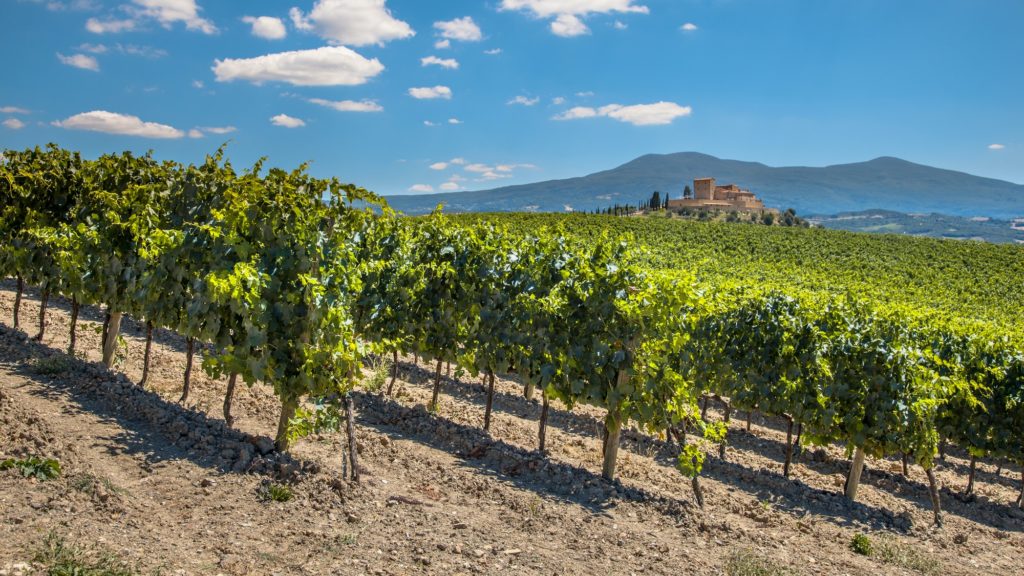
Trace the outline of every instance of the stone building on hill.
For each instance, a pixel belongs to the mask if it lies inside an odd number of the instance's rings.
[[[668,199],[667,209],[680,209],[685,208],[730,211],[752,212],[756,211],[778,213],[776,209],[766,208],[762,201],[748,190],[742,189],[735,184],[717,185],[714,178],[698,178],[693,181],[693,190],[692,197],[684,197],[680,199]]]

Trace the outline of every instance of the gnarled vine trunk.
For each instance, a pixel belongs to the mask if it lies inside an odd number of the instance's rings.
[[[435,375],[431,404],[428,407],[430,411],[436,411],[438,408],[438,401],[441,382],[442,360],[438,359],[437,361]]]
[[[942,527],[942,516],[941,509],[938,486],[934,474],[934,467],[930,467],[925,469],[929,482],[929,492],[932,503],[934,522],[935,526]]]
[[[396,382],[398,375],[398,367],[399,361],[397,348],[392,352],[392,372],[391,379],[388,386],[387,393],[388,397],[392,395],[394,386]]]
[[[146,339],[143,363],[143,370],[139,385],[140,387],[144,387],[148,383],[151,354],[154,326],[152,321],[146,321]]]
[[[610,481],[614,479],[622,422],[618,407],[610,409],[605,420],[604,431],[603,458],[602,475],[605,479]]]
[[[484,419],[484,430],[489,430],[491,422],[491,418],[494,392],[494,379],[495,377],[493,371],[488,371],[487,376],[488,381],[487,394],[487,398]]]
[[[76,341],[76,327],[80,309],[80,305],[76,297],[72,296],[72,301],[71,316],[69,332],[69,341],[67,353],[73,356],[75,351]]]
[[[793,451],[793,431],[794,421],[791,415],[784,415],[787,421],[787,431],[786,450],[784,466],[784,477],[789,477],[790,469],[792,461]]]
[[[16,281],[16,292],[13,310],[13,326],[16,330],[19,326],[19,315],[22,296],[24,288],[24,284],[22,276],[19,274]]]
[[[50,294],[48,289],[44,289],[41,294],[41,298],[39,316],[39,331],[37,335],[32,338],[40,343],[43,339],[45,333],[46,321],[46,312],[49,296]]]
[[[544,453],[546,452],[546,431],[549,407],[549,400],[547,394],[543,391],[541,392],[542,400],[542,407],[539,424],[539,452]]]
[[[275,437],[275,449],[280,452],[287,452],[290,447],[289,429],[290,421],[294,416],[298,407],[298,398],[286,397],[282,399],[282,406],[277,431]]]
[[[186,365],[184,373],[184,381],[182,394],[178,402],[183,405],[187,400],[190,393],[191,376],[194,354],[194,347],[195,339],[192,337],[186,337]]]
[[[965,496],[973,494],[974,485],[977,463],[975,455],[971,455],[969,467],[969,471],[968,482],[966,487],[964,491]]]
[[[232,427],[234,420],[231,411],[234,393],[238,374],[233,372],[229,376],[223,407],[223,413],[227,427]]]

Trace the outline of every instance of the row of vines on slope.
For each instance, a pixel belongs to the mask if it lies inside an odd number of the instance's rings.
[[[1009,341],[973,334],[959,325],[869,305],[853,296],[838,297],[794,289],[785,293],[723,282],[711,292],[689,272],[651,269],[628,235],[580,239],[563,228],[510,229],[487,221],[461,222],[438,213],[419,219],[397,218],[377,196],[353,186],[312,178],[304,171],[263,170],[262,163],[239,175],[219,152],[197,167],[122,154],[89,161],[54,146],[5,154],[0,177],[0,275],[28,282],[80,304],[103,304],[108,311],[102,357],[110,367],[122,314],[144,319],[150,339],[154,326],[175,331],[186,337],[188,358],[182,398],[187,398],[192,354],[197,344],[207,348],[202,367],[213,377],[230,377],[224,413],[230,423],[230,396],[237,379],[270,384],[282,402],[276,446],[287,451],[303,397],[339,398],[355,385],[364,355],[411,353],[436,363],[431,408],[437,410],[444,362],[492,379],[496,373],[513,373],[543,397],[539,445],[543,451],[548,400],[605,408],[603,476],[613,479],[622,426],[631,420],[651,432],[667,431],[680,439],[679,469],[693,480],[698,499],[703,450],[685,440],[688,432],[724,444],[724,429],[701,419],[697,398],[711,392],[742,408],[785,417],[809,443],[844,442],[855,457],[845,493],[855,499],[863,456],[906,455],[929,471],[936,522],[940,521],[938,497],[931,471],[940,433],[979,454],[1024,461],[1022,355]],[[483,426],[490,423],[490,396]]]

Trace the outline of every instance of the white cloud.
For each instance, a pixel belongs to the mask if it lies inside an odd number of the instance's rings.
[[[8,118],[3,121],[2,124],[5,127],[12,130],[19,130],[25,126],[24,122],[16,118]]]
[[[417,87],[411,88],[407,91],[413,98],[420,99],[451,99],[452,95],[451,89],[445,86],[439,86],[429,87]]]
[[[426,184],[414,184],[413,186],[409,187],[408,191],[416,193],[429,193],[434,192],[433,186]]]
[[[585,15],[593,13],[635,13],[648,14],[649,10],[646,6],[636,5],[634,0],[502,0],[500,10],[518,10],[527,11],[538,17],[543,18],[564,14]]]
[[[136,21],[132,19],[110,19],[102,20],[95,18],[89,18],[86,23],[86,30],[95,34],[117,33],[135,30],[137,25]]]
[[[197,89],[203,89],[205,86],[204,82],[200,80],[195,80],[192,82],[192,86]]]
[[[296,128],[305,126],[305,122],[301,119],[289,116],[285,114],[279,114],[270,119],[271,123],[278,126],[289,128]]]
[[[212,68],[219,82],[243,80],[258,84],[269,81],[278,81],[300,86],[360,85],[384,71],[384,66],[376,58],[368,59],[344,46],[333,46],[314,49],[270,54],[253,58],[216,60]]]
[[[439,125],[438,124],[434,122],[428,120],[424,120],[423,122],[424,126],[430,127],[434,127]]]
[[[292,8],[289,13],[293,23],[297,29],[305,31],[314,31],[328,41],[354,46],[381,45],[389,41],[413,36],[416,32],[405,22],[394,18],[386,6],[385,0],[317,0],[311,12],[307,15],[297,8]]]
[[[540,97],[530,98],[520,95],[512,99],[507,102],[507,105],[516,105],[531,106],[535,105],[540,102]]]
[[[485,173],[493,171],[494,169],[493,167],[485,164],[477,163],[473,163],[465,166],[464,170],[471,172],[478,173]]]
[[[145,46],[128,45],[116,44],[115,49],[122,54],[137,56],[154,59],[164,57],[169,54],[166,50]]]
[[[681,30],[684,31],[688,32],[695,31],[699,28],[697,25],[693,23],[687,22],[680,27]]]
[[[449,69],[457,69],[459,65],[458,61],[454,59],[442,59],[432,55],[427,57],[421,58],[421,65],[425,67],[430,65],[434,65]]]
[[[331,101],[319,98],[314,98],[307,100],[311,103],[330,108],[343,112],[379,112],[383,111],[383,107],[379,105],[376,101],[370,100],[355,101],[351,100]]]
[[[628,28],[628,26],[624,23],[621,21],[617,20],[613,23],[613,27],[617,30],[624,30]]]
[[[84,43],[78,46],[77,50],[91,53],[96,54],[103,54],[108,51],[108,47],[103,44],[94,44]]]
[[[245,15],[242,19],[243,22],[251,25],[251,32],[254,36],[270,40],[276,40],[285,38],[288,34],[284,23],[280,18],[265,16],[254,17]]]
[[[581,98],[585,98],[594,96],[595,93],[592,91],[580,91],[582,92],[578,92],[574,95]]]
[[[145,122],[135,116],[97,110],[78,114],[61,121],[51,123],[55,126],[67,129],[82,130],[114,134],[163,139],[176,139],[186,136],[183,131],[167,125],[150,122]]]
[[[993,150],[1003,150],[1005,147],[1005,145],[997,143],[993,143],[993,144],[988,145],[988,149]]]
[[[429,166],[430,169],[439,171],[447,169],[450,163],[444,162],[436,162]]]
[[[56,55],[62,63],[69,66],[92,71],[99,71],[100,67],[98,61],[92,56],[81,54],[75,54],[71,56],[65,56],[59,53]]]
[[[552,104],[557,105],[561,105],[565,103],[566,99],[563,97],[556,97],[552,99]]]
[[[456,182],[449,181],[440,185],[440,189],[444,191],[456,191],[462,188],[462,186]]]
[[[12,106],[2,106],[0,109],[0,113],[9,114],[30,114],[29,110],[23,108]]]
[[[164,28],[170,28],[174,23],[183,22],[187,29],[200,31],[206,34],[213,34],[217,32],[217,28],[209,21],[198,16],[200,10],[195,0],[132,0],[138,8],[129,11],[140,17],[156,19]]]
[[[466,159],[459,157],[457,157],[450,160],[450,164],[457,165],[463,165],[467,164],[467,163]]]
[[[448,119],[448,124],[453,125],[458,125],[463,124],[463,121],[453,117]]]
[[[563,37],[573,37],[588,34],[589,29],[578,16],[571,14],[560,14],[555,20],[551,22],[550,27],[553,34]]]
[[[502,49],[500,48],[492,48],[494,49],[489,49],[484,51],[484,54],[489,55],[497,55],[502,53]]]
[[[553,118],[556,120],[568,120],[590,118],[597,116],[597,112],[594,108],[588,107],[573,107],[573,108],[558,114]]]
[[[443,21],[435,22],[433,26],[442,38],[461,41],[480,41],[483,37],[481,30],[471,17],[467,16],[449,21]]]
[[[581,19],[591,14],[632,13],[648,14],[649,10],[646,6],[634,4],[636,0],[502,0],[499,10],[517,10],[526,12],[538,18],[554,18],[550,26],[553,33],[560,36],[567,37],[578,36],[590,32]]]
[[[222,127],[201,127],[199,128],[202,132],[220,135],[232,133],[238,130],[233,126],[224,126]]]
[[[199,129],[193,128],[188,131],[187,137],[195,139],[204,138],[205,134]]]
[[[662,101],[657,103],[625,106],[617,104],[612,104],[598,108],[586,107],[574,107],[553,117],[556,120],[571,120],[598,117],[608,117],[637,126],[663,125],[672,123],[676,118],[688,116],[692,114],[692,108],[688,106],[681,106],[675,103]]]
[[[435,42],[434,45],[435,49],[446,49],[451,47],[451,41],[447,39],[443,39]]]

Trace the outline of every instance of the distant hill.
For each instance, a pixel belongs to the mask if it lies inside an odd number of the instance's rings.
[[[395,208],[409,214],[429,213],[439,202],[445,204],[447,211],[584,211],[619,203],[632,204],[658,190],[676,199],[682,195],[683,186],[697,177],[715,177],[720,184],[735,183],[751,190],[772,207],[793,208],[800,214],[831,214],[872,209],[883,209],[907,213],[939,213],[963,216],[983,216],[1005,219],[1024,215],[1024,185],[926,166],[891,157],[881,157],[865,162],[819,167],[771,167],[760,163],[721,159],[695,152],[645,155],[616,168],[581,177],[504,187],[489,190],[438,194],[389,196],[388,201]]]
[[[827,216],[807,216],[811,223],[829,228],[860,232],[901,234],[967,240],[978,240],[996,243],[1011,243],[1024,244],[1024,223],[983,217],[964,217],[939,214],[907,214],[884,210],[867,210],[867,211],[843,213]]]

